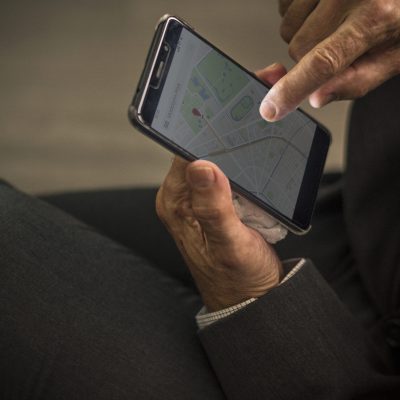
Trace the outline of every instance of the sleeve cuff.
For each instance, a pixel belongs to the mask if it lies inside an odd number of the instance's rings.
[[[256,298],[252,298],[233,306],[214,312],[208,313],[206,307],[203,306],[196,316],[196,321],[199,329],[202,329],[209,325],[234,313],[244,308],[248,305],[257,300]],[[282,280],[279,285],[281,285],[287,281],[292,277],[302,268],[306,261],[305,259],[292,259],[284,262],[283,265],[285,271],[289,271]]]

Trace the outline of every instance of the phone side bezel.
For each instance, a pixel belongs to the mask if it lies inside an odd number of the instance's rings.
[[[168,23],[172,20],[176,21],[184,27],[198,36],[194,29],[182,19],[167,14],[160,19],[156,27],[156,31],[146,60],[145,66],[138,84],[133,101],[129,108],[128,114],[131,122],[137,129],[173,153],[178,154],[189,161],[193,161],[199,159],[187,151],[174,142],[152,128],[142,117],[140,111],[145,100],[148,87],[156,64],[159,51],[168,27]],[[251,196],[247,191],[230,179],[232,190],[244,196],[277,219],[280,223],[293,233],[299,235],[306,234],[311,228],[311,223],[305,229],[297,225],[266,203],[263,202],[255,196]],[[331,136],[328,130],[321,124],[302,110],[298,110],[312,120],[327,136],[330,144]],[[199,37],[238,66],[239,64],[209,42],[204,37]],[[263,82],[253,73],[240,65],[240,68],[252,76],[267,87],[271,88]],[[311,215],[312,216],[315,205],[315,198]]]

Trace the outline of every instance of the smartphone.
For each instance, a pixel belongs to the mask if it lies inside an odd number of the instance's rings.
[[[269,123],[262,119],[259,113],[259,106],[270,87],[199,35],[184,21],[175,16],[167,15],[160,19],[146,60],[144,69],[129,109],[129,119],[139,130],[171,151],[188,160],[205,159],[217,164],[229,179],[233,190],[258,205],[294,233],[301,234],[309,230],[317,194],[330,142],[330,135],[326,129],[301,110],[296,110],[279,122]]]

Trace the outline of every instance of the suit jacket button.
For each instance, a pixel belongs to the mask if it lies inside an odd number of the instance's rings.
[[[400,319],[396,318],[388,320],[387,320],[385,328],[385,335],[386,341],[389,346],[393,348],[399,349],[400,347]]]

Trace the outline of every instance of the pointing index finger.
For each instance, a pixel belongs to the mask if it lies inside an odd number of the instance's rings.
[[[369,40],[369,35],[364,30],[360,30],[357,25],[347,20],[335,33],[316,46],[307,54],[303,57],[297,65],[270,90],[260,106],[260,112],[262,117],[270,121],[276,121],[281,119],[296,108],[305,99],[321,86],[335,76],[340,73],[375,44],[373,39]],[[312,105],[319,106],[317,103]]]

